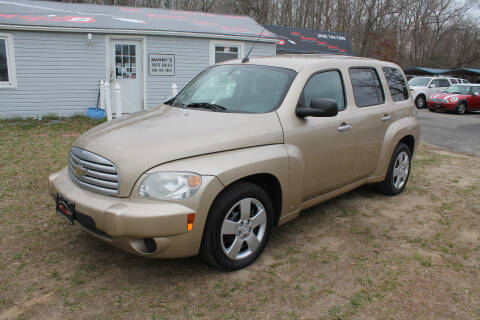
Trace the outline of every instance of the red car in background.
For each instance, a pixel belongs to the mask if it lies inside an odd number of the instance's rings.
[[[480,110],[480,84],[458,84],[456,85],[452,85],[441,93],[432,95],[427,101],[429,110],[433,112],[438,110],[443,111],[455,112],[458,114],[464,114],[472,110]]]

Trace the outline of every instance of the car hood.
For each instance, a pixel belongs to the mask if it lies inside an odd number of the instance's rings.
[[[459,99],[463,97],[465,95],[459,94],[446,93],[442,93],[440,94],[436,94],[431,96],[430,99],[448,99],[452,97],[458,97]]]
[[[261,114],[229,113],[200,110],[177,108],[166,105],[162,105],[153,109],[137,113],[114,120],[96,127],[83,134],[75,141],[74,146],[93,152],[113,162],[118,168],[120,175],[120,188],[119,195],[124,197],[129,195],[135,183],[142,173],[158,165],[178,159],[216,152],[269,144],[283,143],[283,132],[276,112]]]

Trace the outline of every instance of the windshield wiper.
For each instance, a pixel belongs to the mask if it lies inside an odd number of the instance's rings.
[[[197,108],[208,109],[217,112],[225,112],[227,109],[225,107],[215,104],[205,102],[202,102],[198,103],[191,103],[185,106],[187,108]]]

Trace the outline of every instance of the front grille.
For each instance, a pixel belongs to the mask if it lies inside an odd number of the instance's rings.
[[[98,155],[77,147],[71,147],[70,156],[68,168],[69,174],[72,180],[80,186],[88,190],[108,195],[117,196],[118,194],[119,178],[118,170],[112,162]]]

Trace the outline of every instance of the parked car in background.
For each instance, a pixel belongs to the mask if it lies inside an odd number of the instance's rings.
[[[427,101],[429,110],[432,111],[442,111],[455,112],[458,114],[464,114],[472,110],[480,110],[480,84],[458,84],[451,86],[441,94],[432,95]]]
[[[343,56],[307,55],[281,55],[279,56],[229,61],[207,68],[189,83],[175,98],[155,108],[120,118],[91,129],[76,140],[71,148],[68,167],[49,176],[49,190],[56,203],[57,212],[71,223],[76,222],[94,236],[112,245],[144,257],[170,258],[200,255],[210,264],[228,270],[239,269],[252,263],[264,250],[273,228],[298,216],[300,211],[367,183],[376,183],[380,191],[388,195],[397,195],[403,191],[408,181],[413,154],[418,144],[420,131],[415,107],[409,96],[404,74],[398,65],[376,60]]]
[[[453,84],[457,84],[459,79],[455,78],[445,77],[415,77],[409,80],[410,93],[413,99],[418,110],[427,106],[427,99],[434,94],[437,94],[442,92],[446,89]]]

